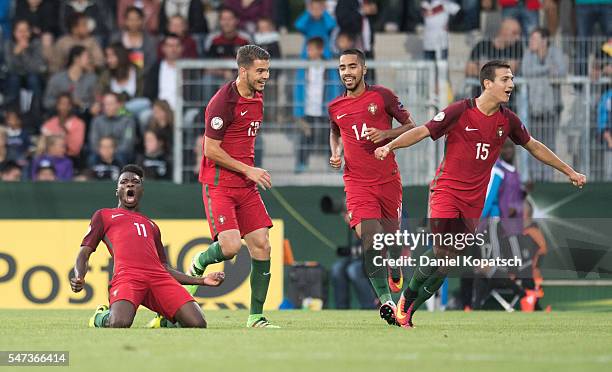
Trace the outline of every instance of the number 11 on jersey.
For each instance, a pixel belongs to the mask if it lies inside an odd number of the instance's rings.
[[[138,235],[141,236],[147,237],[147,233],[145,225],[143,224],[134,223],[134,224],[136,227]]]

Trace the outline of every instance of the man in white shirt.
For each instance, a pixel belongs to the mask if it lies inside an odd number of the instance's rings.
[[[181,58],[183,51],[183,47],[179,36],[175,34],[167,34],[162,43],[162,50],[165,58],[157,62],[151,69],[145,79],[145,85],[144,92],[146,97],[153,101],[160,99],[168,101],[171,107],[175,110],[177,101],[176,82],[177,77],[176,62]]]

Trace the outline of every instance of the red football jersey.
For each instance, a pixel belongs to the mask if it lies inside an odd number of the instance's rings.
[[[256,136],[263,120],[263,95],[256,92],[254,98],[247,98],[240,96],[234,80],[221,87],[211,99],[205,110],[205,136],[213,139],[222,141],[221,146],[231,157],[250,166],[254,166],[254,151]],[[203,156],[201,163],[199,178],[200,182],[217,186],[234,187],[254,187],[255,183],[242,174],[224,168]]]
[[[487,116],[477,108],[475,99],[471,98],[455,102],[439,113],[425,125],[429,130],[432,139],[436,140],[445,134],[445,155],[429,188],[434,191],[449,190],[459,199],[466,203],[479,208],[483,207],[492,167],[498,158],[502,146],[508,137],[517,145],[525,145],[531,137],[527,130],[516,114],[503,106],[491,116]]]
[[[140,213],[118,208],[107,208],[96,211],[92,217],[88,231],[80,245],[96,249],[100,241],[104,242],[114,260],[114,275],[122,273],[132,273],[152,275],[156,273],[167,274],[167,271],[163,265],[167,260],[161,239],[161,233],[157,225],[151,220]]]
[[[402,124],[408,121],[410,115],[393,92],[385,87],[368,85],[364,93],[355,98],[344,95],[338,97],[329,103],[329,112],[330,124],[339,128],[344,148],[344,157],[345,161],[344,174],[345,185],[356,184],[365,186],[385,183],[399,177],[399,170],[393,154],[381,161],[374,157],[375,149],[390,142],[389,140],[376,144],[366,138],[365,132],[366,128],[374,127],[383,130],[391,129],[393,118],[397,119]]]

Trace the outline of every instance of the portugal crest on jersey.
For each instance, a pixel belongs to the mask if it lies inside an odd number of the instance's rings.
[[[497,132],[498,137],[500,137],[500,139],[503,135],[503,127],[498,127]]]
[[[377,112],[378,108],[376,104],[374,103],[370,103],[368,107],[368,111],[371,115],[375,115]]]

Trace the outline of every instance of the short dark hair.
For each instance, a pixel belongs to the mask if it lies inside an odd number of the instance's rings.
[[[479,74],[479,78],[481,86],[483,90],[485,89],[484,80],[494,81],[496,76],[496,70],[501,68],[505,68],[509,69],[510,65],[506,61],[498,60],[493,60],[484,64],[481,69]]]
[[[179,40],[180,42],[180,36],[175,33],[167,32],[165,33],[164,34],[163,41],[164,43],[169,39],[173,38]]]
[[[323,49],[324,45],[324,40],[320,37],[313,37],[307,40],[307,45],[310,44],[312,44],[321,49]]]
[[[239,18],[238,15],[234,9],[227,7],[223,6],[218,9],[218,15],[220,16],[222,12],[227,12],[231,13],[234,17],[235,18]]]
[[[236,60],[239,67],[247,67],[252,65],[255,60],[270,60],[270,54],[264,49],[256,45],[249,44],[238,48]]]
[[[546,41],[546,45],[549,46],[550,44],[550,33],[547,28],[539,27],[534,29],[533,29],[530,34],[531,35],[535,33],[539,33],[544,40]]]
[[[125,10],[123,15],[124,19],[132,12],[138,13],[137,14],[141,17],[139,18],[144,18],[144,14],[143,10],[135,6],[128,6]]]
[[[12,160],[9,160],[0,166],[0,174],[8,173],[8,172],[14,170],[12,169],[17,169],[22,170],[22,167],[16,162]]]
[[[144,172],[143,168],[138,165],[134,164],[128,164],[123,167],[120,172],[119,176],[120,176],[124,173],[129,172],[131,172],[142,178],[144,177]]]
[[[82,19],[86,19],[89,18],[85,13],[79,12],[75,12],[68,17],[67,22],[67,26],[69,31],[72,31],[79,23]]]
[[[340,56],[347,55],[356,55],[359,61],[362,65],[365,65],[365,60],[366,58],[364,52],[359,49],[355,48],[350,48],[352,49],[349,49],[342,51]]]
[[[67,67],[68,67],[72,66],[77,58],[87,51],[85,47],[80,45],[77,45],[70,49],[67,62]]]

